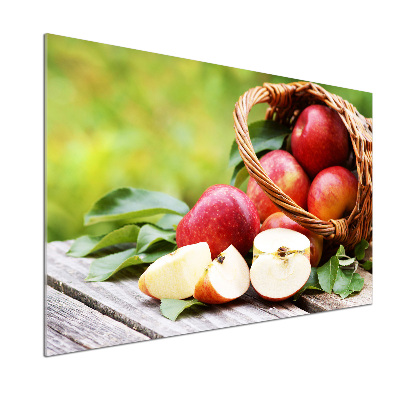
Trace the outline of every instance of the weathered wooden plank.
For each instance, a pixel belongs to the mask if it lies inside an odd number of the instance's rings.
[[[48,356],[58,355],[71,353],[79,351],[83,351],[87,349],[85,347],[76,343],[54,330],[47,326],[46,330],[45,341],[45,355]]]
[[[185,311],[185,315],[174,322],[162,317],[159,310],[159,301],[148,297],[139,291],[137,282],[139,277],[145,268],[141,266],[124,269],[106,282],[88,282],[84,280],[88,273],[91,259],[87,258],[79,259],[66,256],[66,252],[70,246],[71,242],[53,242],[47,245],[47,266],[48,284],[55,288],[124,324],[137,330],[152,338],[164,337],[221,328],[308,314],[288,301],[276,304],[265,301],[256,296],[251,288],[245,296],[232,302],[218,306],[197,306]]]
[[[46,355],[62,354],[68,352],[99,348],[141,341],[150,339],[141,333],[137,332],[123,324],[112,319],[92,309],[78,301],[48,286],[46,290],[46,321],[49,335],[47,338]]]
[[[294,303],[310,313],[340,309],[359,306],[372,304],[373,291],[372,288],[372,274],[360,267],[359,267],[357,271],[364,279],[364,287],[359,293],[350,296],[344,299],[337,295],[324,293],[316,291],[307,291]]]

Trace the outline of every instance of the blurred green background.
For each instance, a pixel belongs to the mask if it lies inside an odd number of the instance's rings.
[[[301,79],[292,79],[206,63],[53,35],[46,35],[46,125],[47,241],[71,239],[84,234],[98,234],[107,229],[103,226],[83,227],[83,216],[97,199],[115,188],[128,186],[164,192],[184,200],[191,208],[206,188],[216,183],[229,183],[233,168],[227,169],[229,152],[234,136],[232,111],[239,96],[250,88],[268,81],[275,83],[296,81]],[[328,90],[341,96],[352,103],[365,117],[372,117],[372,94],[330,86],[322,85]],[[263,119],[266,105],[257,105],[250,113],[249,122]]]

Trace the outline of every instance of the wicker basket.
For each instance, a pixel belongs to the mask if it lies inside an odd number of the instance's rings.
[[[308,82],[296,82],[288,84],[272,84],[266,83],[261,87],[256,87],[249,90],[241,96],[235,106],[234,114],[234,125],[236,133],[236,140],[240,154],[250,175],[254,178],[263,190],[282,212],[301,225],[331,241],[336,244],[341,243],[348,249],[352,249],[363,238],[370,241],[372,234],[372,120],[364,118],[353,105],[340,97],[330,93],[318,85]],[[356,205],[348,217],[336,220],[323,221],[300,207],[288,196],[278,188],[266,174],[255,153],[250,139],[247,123],[248,115],[252,107],[260,103],[267,103],[271,106],[266,111],[266,119],[272,119],[287,126],[292,129],[297,118],[302,110],[312,104],[324,104],[338,112],[349,133],[356,160],[356,165],[358,176],[358,189]]]

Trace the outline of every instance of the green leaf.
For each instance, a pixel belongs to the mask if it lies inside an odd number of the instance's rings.
[[[156,225],[161,228],[167,230],[176,230],[176,227],[179,223],[183,217],[179,215],[171,214],[166,214],[154,225]]]
[[[234,186],[239,188],[243,183],[249,176],[248,172],[245,166],[244,167],[244,162],[241,162],[235,167],[231,178],[230,185]]]
[[[299,292],[298,292],[294,295],[293,300],[296,301],[301,295],[305,290],[309,289],[322,290],[318,280],[317,268],[313,267],[312,266],[310,275],[305,285],[301,288]]]
[[[161,299],[160,311],[163,316],[173,321],[175,321],[180,314],[186,309],[194,305],[201,305],[205,306],[207,305],[195,299],[188,300],[166,299]]]
[[[322,289],[323,290],[328,293],[331,293],[334,285],[339,267],[339,261],[337,256],[332,256],[330,260],[320,267],[317,268],[317,271],[319,283]]]
[[[339,260],[339,265],[342,266],[348,266],[354,263],[355,262],[355,258],[349,258],[341,259],[343,258],[338,258]]]
[[[140,228],[135,225],[127,225],[123,227],[115,230],[105,235],[97,236],[83,236],[75,240],[71,247],[67,253],[69,256],[76,257],[83,257],[100,249],[117,244],[123,243],[136,242]]]
[[[266,150],[276,150],[282,147],[285,137],[290,134],[290,129],[282,125],[275,121],[268,120],[264,120],[253,123],[249,125],[249,133],[254,150],[256,154],[261,151]],[[234,141],[231,147],[228,167],[235,167],[243,161],[240,155],[236,141]]]
[[[364,278],[360,277],[362,276],[357,273],[354,273],[352,277],[352,279],[349,288],[350,289],[354,292],[358,292],[361,291],[364,285]],[[348,271],[343,271],[346,272],[350,272]]]
[[[143,262],[140,257],[136,253],[136,249],[130,249],[123,251],[96,259],[92,262],[89,269],[89,273],[85,280],[88,281],[103,281],[107,279],[120,270],[128,266],[136,264],[142,264]]]
[[[336,253],[336,257],[338,258],[340,267],[341,266],[348,266],[354,263],[355,259],[356,258],[350,258],[350,257],[346,255],[344,246],[341,244],[338,249]]]
[[[341,256],[345,255],[345,249],[343,245],[341,244],[338,249],[336,253],[337,256]]]
[[[345,270],[344,271],[339,269],[337,273],[337,277],[333,288],[333,292],[339,295],[343,298],[347,297],[355,291],[360,291],[362,288],[364,283],[364,279],[357,273],[353,271]]]
[[[344,298],[351,294],[352,292],[353,291],[349,288],[351,282],[354,271],[344,271],[340,269],[337,271],[337,275],[335,283],[333,287],[333,292],[339,295],[343,298]]]
[[[249,174],[247,170],[243,161],[236,165],[235,167],[230,181],[230,185],[234,186],[239,188],[248,177],[249,179]],[[262,151],[258,153],[257,154],[258,158],[260,158],[264,155],[268,153],[268,151]]]
[[[367,261],[366,262],[362,264],[362,266],[365,270],[370,271],[372,268],[372,261],[369,260]]]
[[[358,260],[362,260],[365,256],[365,250],[369,247],[369,243],[364,239],[362,239],[355,247],[355,255],[357,259]]]
[[[138,235],[137,242],[137,253],[141,253],[146,251],[149,247],[155,243],[163,240],[174,244],[176,243],[175,239],[176,235],[176,231],[166,230],[162,229],[154,225],[146,224],[141,227]]]
[[[140,254],[141,258],[144,263],[151,263],[155,261],[159,258],[174,251],[177,247],[176,244],[168,243],[170,242],[166,242],[162,241],[164,242],[159,242],[153,245],[149,248],[148,248],[146,252]]]
[[[89,225],[100,222],[121,220],[146,217],[161,214],[173,214],[184,215],[189,211],[189,207],[183,202],[175,198],[164,193],[127,187],[117,189],[107,194],[96,202],[88,213],[85,215],[84,220],[85,225]]]
[[[130,249],[103,257],[94,260],[90,266],[89,273],[85,280],[88,281],[97,281],[97,282],[106,280],[119,271],[126,267],[146,263],[151,263],[153,262],[162,256],[172,252],[176,246],[174,244],[166,242],[156,243],[156,244],[150,248],[145,253],[137,254],[135,249]]]

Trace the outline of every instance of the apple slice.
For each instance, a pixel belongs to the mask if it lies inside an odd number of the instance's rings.
[[[232,244],[219,255],[208,265],[199,281],[197,282],[193,296],[199,301],[210,304],[222,304],[233,300],[244,294],[248,289],[250,285],[250,279],[249,268],[245,260],[236,248]]]
[[[258,294],[265,299],[272,301],[282,301],[292,296],[300,290],[307,281],[311,272],[310,255],[310,241],[306,236],[298,232],[283,228],[274,228],[261,233],[254,239],[254,253],[253,262],[250,271],[250,277],[252,285]]]
[[[199,280],[204,272],[204,267],[211,263],[211,253],[208,245],[205,241],[195,244],[182,247],[171,253],[161,257],[151,264],[141,276],[138,283],[140,290],[147,295],[157,299],[184,299],[193,296],[196,284]]]

